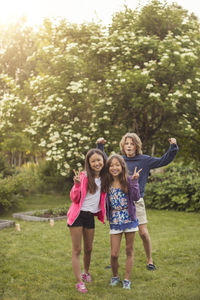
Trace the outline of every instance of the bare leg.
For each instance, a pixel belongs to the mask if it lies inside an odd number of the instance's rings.
[[[117,277],[118,275],[118,266],[119,268],[118,261],[118,257],[119,257],[121,241],[122,237],[122,233],[118,233],[120,234],[112,234],[110,235],[111,249],[111,265],[113,276],[113,277]]]
[[[147,264],[153,264],[152,253],[152,249],[150,236],[148,231],[147,226],[146,224],[142,224],[140,225],[139,226],[139,234],[143,242],[144,249],[146,254],[147,260]]]
[[[126,266],[125,279],[130,280],[130,275],[132,270],[134,254],[134,250],[133,243],[134,245],[135,232],[127,232],[129,233],[125,233],[126,245]]]
[[[82,237],[83,227],[69,227],[71,235],[72,243],[72,266],[77,282],[78,283],[82,281],[81,276],[80,260],[81,246],[81,241]]]
[[[91,229],[83,228],[83,232],[84,246],[84,256],[83,260],[84,264],[84,269],[85,273],[88,273],[90,265],[91,259],[92,247],[94,236],[94,229]]]

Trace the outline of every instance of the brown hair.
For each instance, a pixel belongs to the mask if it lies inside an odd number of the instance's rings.
[[[92,155],[96,153],[97,154],[101,156],[102,156],[104,165],[101,171],[100,170],[101,186],[101,191],[105,192],[105,173],[106,159],[102,151],[94,148],[95,149],[91,149],[87,152],[85,160],[85,169],[87,173],[88,182],[88,186],[87,187],[90,193],[93,194],[96,192],[97,188],[97,186],[95,182],[95,174],[93,170],[92,170],[90,165],[89,160]]]
[[[142,144],[141,140],[137,134],[135,133],[126,133],[122,138],[120,142],[120,148],[122,155],[125,155],[124,146],[127,138],[131,138],[133,141],[133,142],[136,146],[136,155],[138,154],[142,154]]]
[[[106,192],[109,192],[109,189],[113,181],[113,177],[112,176],[109,172],[109,169],[113,159],[117,159],[119,162],[122,168],[122,172],[119,175],[119,179],[121,186],[122,191],[125,193],[129,192],[128,191],[128,170],[126,164],[124,160],[120,155],[116,154],[114,154],[109,157],[106,163]]]

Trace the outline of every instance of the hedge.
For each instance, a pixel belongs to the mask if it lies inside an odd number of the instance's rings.
[[[158,174],[152,174],[149,178],[148,184],[146,186],[145,197],[145,201],[146,207],[150,208],[161,209],[171,209],[179,211],[190,211],[196,212],[200,210],[200,168],[192,165],[184,166],[174,163],[164,168],[162,173]]]

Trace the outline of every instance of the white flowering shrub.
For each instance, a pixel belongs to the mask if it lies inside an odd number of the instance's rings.
[[[184,140],[190,136],[198,148],[197,142],[200,137],[200,128],[197,121],[199,113],[199,94],[200,90],[199,79],[199,46],[200,40],[198,20],[191,16],[175,5],[165,6],[158,1],[154,1],[139,11],[133,11],[126,9],[115,16],[109,30],[106,42],[96,45],[97,55],[107,58],[105,70],[105,76],[102,86],[101,93],[105,102],[98,101],[95,105],[95,113],[97,117],[99,127],[105,120],[109,119],[109,124],[105,124],[105,128],[110,130],[110,134],[105,137],[114,143],[119,142],[122,135],[129,131],[138,133],[142,139],[144,151],[150,152],[153,142],[160,141],[160,152],[163,153],[163,143],[167,146],[166,142],[168,137],[172,135],[179,137],[180,131]],[[112,145],[110,150],[119,150],[118,144]],[[169,26],[168,20],[172,17],[173,21]],[[190,112],[185,114],[185,110]]]
[[[30,93],[35,100],[32,110],[31,125],[26,128],[25,132],[30,134],[35,142],[46,154],[46,160],[56,162],[58,172],[63,176],[69,176],[73,169],[82,168],[86,152],[92,147],[96,147],[95,142],[97,138],[98,126],[97,120],[95,120],[93,108],[95,102],[98,101],[96,90],[97,84],[93,77],[100,76],[92,70],[88,70],[94,68],[96,71],[96,64],[91,60],[90,49],[90,45],[94,45],[94,41],[98,42],[100,33],[98,26],[92,25],[85,28],[76,29],[74,34],[78,36],[78,32],[86,31],[84,35],[73,41],[68,40],[68,36],[58,42],[57,47],[50,45],[48,40],[30,59],[36,60],[42,59],[42,63],[38,67],[40,71],[38,75],[31,78],[29,84]],[[64,28],[72,32],[75,30],[73,26]],[[55,26],[52,30],[52,36],[59,29]],[[63,35],[63,31],[59,31],[59,35]],[[48,63],[48,69],[44,68]]]
[[[47,19],[37,35],[37,49],[27,59],[27,64],[35,66],[28,80],[24,82],[23,89],[11,87],[9,93],[4,93],[0,106],[1,121],[0,126],[0,133],[3,138],[4,151],[8,149],[7,132],[13,130],[16,138],[19,131],[27,140],[27,151],[38,151],[45,155],[46,159],[56,165],[57,171],[63,176],[69,176],[72,172],[73,168],[77,169],[82,167],[86,151],[95,146],[96,139],[102,136],[107,140],[106,149],[107,153],[119,152],[119,142],[121,138],[127,131],[136,132],[142,138],[144,151],[150,154],[152,144],[157,143],[156,154],[161,154],[168,145],[167,140],[169,136],[174,136],[181,140],[181,157],[200,160],[199,140],[200,136],[199,116],[200,110],[200,69],[199,51],[200,37],[198,20],[176,5],[164,5],[160,2],[154,0],[140,10],[133,11],[127,8],[113,17],[112,24],[106,29],[95,23],[78,25],[68,23],[63,20],[56,24]]]

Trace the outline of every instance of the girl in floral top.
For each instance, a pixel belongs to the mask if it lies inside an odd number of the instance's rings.
[[[118,257],[119,257],[121,241],[123,233],[125,234],[126,248],[126,265],[125,278],[123,281],[123,288],[130,289],[131,283],[130,278],[133,262],[133,247],[135,232],[138,231],[138,221],[136,217],[136,211],[134,201],[138,201],[140,199],[140,195],[138,182],[139,174],[142,169],[138,170],[135,168],[133,176],[129,177],[126,165],[124,159],[120,156],[115,154],[108,158],[106,165],[107,178],[106,182],[107,186],[106,189],[107,193],[106,202],[106,212],[110,225],[111,258],[111,265],[113,276],[109,285],[114,286],[121,282],[118,273]]]

